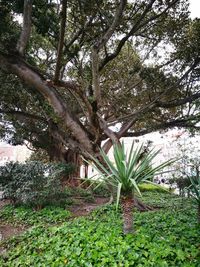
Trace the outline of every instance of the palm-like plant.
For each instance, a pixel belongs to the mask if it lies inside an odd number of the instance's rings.
[[[125,234],[133,232],[133,219],[134,197],[135,193],[138,193],[141,197],[141,193],[138,185],[143,182],[152,183],[150,180],[154,175],[159,173],[163,168],[167,166],[173,162],[172,160],[165,162],[155,167],[152,167],[152,162],[159,152],[152,150],[148,152],[143,155],[142,159],[140,159],[143,149],[143,145],[139,146],[135,149],[133,143],[129,153],[126,153],[124,143],[120,145],[116,144],[113,146],[113,150],[114,162],[111,161],[105,153],[101,149],[101,156],[104,162],[103,164],[98,160],[92,157],[94,163],[94,167],[98,172],[99,176],[98,177],[101,182],[117,188],[117,197],[116,206],[118,207],[120,199],[122,208],[124,225],[123,223],[123,230]]]
[[[198,221],[200,224],[200,176],[196,177],[190,177],[191,184],[190,187],[189,187],[192,192],[193,195],[197,203],[198,207]]]

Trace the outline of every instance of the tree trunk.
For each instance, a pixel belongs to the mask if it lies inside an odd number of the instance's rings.
[[[66,182],[67,180],[67,184],[72,186],[75,187],[80,185],[80,174],[81,160],[80,154],[76,153],[77,152],[70,150],[72,149],[68,149],[68,150],[65,155],[65,159],[67,163],[69,163],[73,165],[75,169],[73,173],[68,176]]]
[[[65,154],[66,150],[64,150],[61,146],[60,147],[58,143],[57,145],[55,144],[51,144],[46,150],[49,156],[50,161],[53,162],[58,162],[67,163],[65,159]]]
[[[48,153],[50,157],[50,161],[54,161],[54,162],[70,164],[74,167],[74,169],[73,173],[70,174],[61,178],[61,180],[63,187],[68,186],[76,187],[80,185],[80,179],[79,181],[80,176],[81,158],[79,154],[74,151],[73,151],[70,149],[66,150],[66,148],[58,143],[57,143],[48,148]]]
[[[132,233],[134,232],[133,221],[133,213],[134,203],[134,199],[132,195],[128,195],[126,196],[122,196],[121,201],[122,206],[123,224],[123,233],[125,234]]]

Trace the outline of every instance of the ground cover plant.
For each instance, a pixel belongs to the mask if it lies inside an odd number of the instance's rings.
[[[120,215],[120,210],[116,212],[115,206],[104,206],[92,212],[90,216],[86,217],[82,217],[57,225],[49,227],[36,225],[22,236],[16,237],[1,245],[8,250],[2,257],[0,261],[1,266],[5,267],[24,266],[66,266],[75,267],[80,266],[84,267],[89,266],[107,266],[113,267],[140,266],[138,267],[147,266],[163,267],[165,266],[198,267],[200,259],[199,246],[200,239],[199,232],[199,228],[196,218],[196,203],[189,199],[184,199],[184,207],[182,204],[182,198],[175,196],[173,197],[169,194],[146,192],[143,198],[150,204],[153,197],[158,206],[163,206],[164,209],[159,209],[151,212],[135,213],[135,221],[136,235],[124,235],[122,231],[122,219]]]
[[[200,225],[200,177],[198,174],[198,177],[190,177],[191,184],[190,188],[194,197],[196,202],[197,202],[198,208],[198,221]]]
[[[24,224],[29,226],[36,225],[40,224],[41,225],[64,222],[65,221],[70,217],[71,213],[63,208],[59,207],[49,206],[37,211],[32,209],[32,208],[24,206],[14,207],[11,205],[7,205],[4,209],[0,211],[0,219],[2,223],[9,223],[15,225]]]
[[[126,234],[134,232],[133,221],[133,209],[135,206],[136,200],[135,198],[136,194],[141,196],[141,192],[139,186],[141,184],[148,183],[152,184],[152,177],[159,174],[165,167],[171,164],[175,160],[169,160],[157,165],[153,167],[152,163],[156,156],[159,154],[160,150],[157,151],[153,149],[146,152],[143,145],[135,146],[133,141],[129,152],[126,151],[124,143],[113,144],[113,156],[114,158],[112,162],[104,151],[100,150],[101,157],[104,161],[104,165],[97,159],[91,156],[93,160],[93,167],[98,173],[95,180],[99,181],[100,184],[104,184],[111,187],[117,189],[116,202],[117,209],[120,201],[123,215],[123,232]]]

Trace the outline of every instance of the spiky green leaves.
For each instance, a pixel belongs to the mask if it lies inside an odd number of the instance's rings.
[[[121,194],[130,194],[131,191],[134,194],[136,191],[140,196],[141,194],[138,184],[145,182],[148,183],[153,183],[149,180],[153,177],[151,176],[157,175],[166,167],[171,164],[175,160],[169,160],[161,164],[154,166],[153,162],[158,154],[159,154],[160,150],[156,151],[154,149],[149,152],[145,153],[141,160],[141,157],[140,157],[143,151],[143,145],[135,147],[133,142],[129,152],[126,151],[124,143],[120,144],[122,145],[114,144],[113,149],[113,153],[114,161],[111,161],[107,155],[101,149],[100,153],[102,158],[104,162],[101,162],[92,156],[93,162],[93,166],[98,173],[97,178],[101,183],[105,183],[117,187],[117,207],[118,205]]]

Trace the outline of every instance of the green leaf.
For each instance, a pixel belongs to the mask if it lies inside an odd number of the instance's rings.
[[[117,197],[116,204],[116,208],[118,208],[119,204],[120,197],[121,193],[122,183],[120,183],[118,184],[117,193]]]
[[[143,151],[143,145],[135,147],[133,142],[129,153],[125,152],[125,146],[123,141],[121,145],[117,144],[113,144],[113,150],[114,162],[112,162],[105,153],[101,149],[101,155],[105,163],[101,162],[94,158],[95,157],[90,156],[93,160],[94,167],[98,172],[100,176],[99,182],[100,181],[117,187],[117,207],[119,202],[122,187],[124,192],[136,191],[141,197],[141,193],[138,185],[143,182],[146,181],[156,174],[157,174],[164,168],[174,162],[174,160],[170,160],[163,163],[155,167],[151,165],[153,161],[160,151],[160,150],[155,151],[154,149],[144,155],[142,159],[140,159]]]
[[[137,191],[140,196],[142,196],[139,188],[135,180],[134,179],[130,179],[133,185],[135,190]]]

